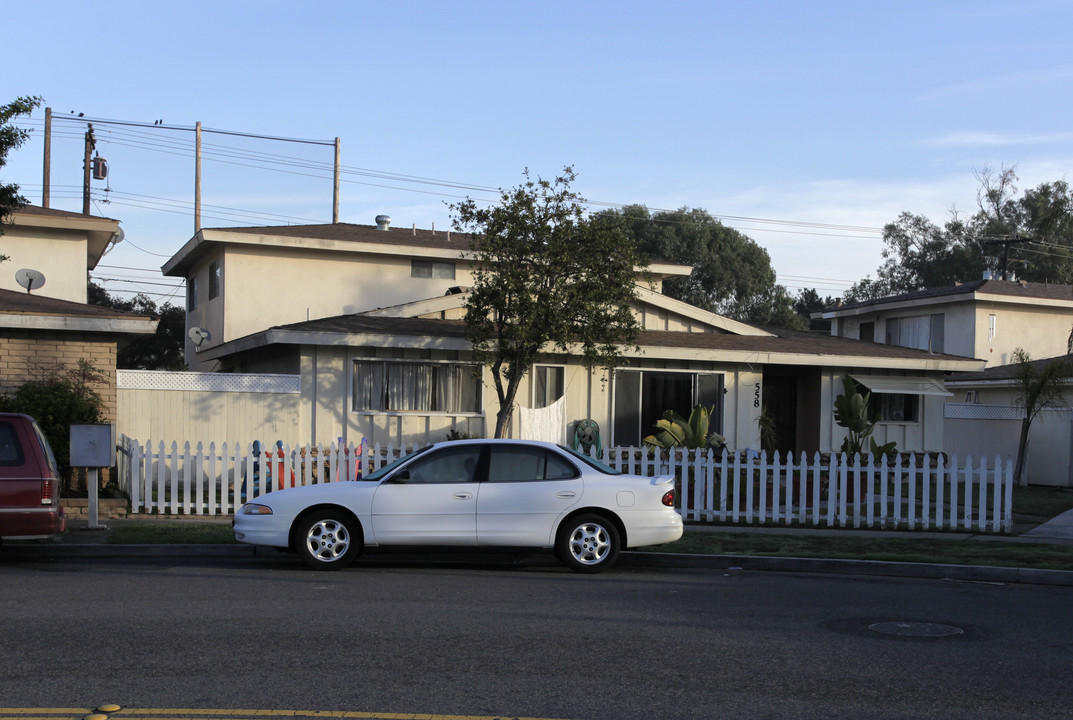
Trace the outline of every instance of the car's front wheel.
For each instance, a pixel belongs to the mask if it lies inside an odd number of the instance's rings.
[[[361,554],[363,540],[360,528],[357,522],[345,513],[337,510],[324,510],[311,513],[304,517],[297,529],[296,548],[303,561],[312,568],[320,570],[336,570],[347,566]]]
[[[613,565],[620,550],[620,539],[618,531],[614,524],[604,517],[596,514],[584,514],[568,520],[560,529],[556,545],[556,554],[568,567],[577,572],[595,573],[605,570]]]

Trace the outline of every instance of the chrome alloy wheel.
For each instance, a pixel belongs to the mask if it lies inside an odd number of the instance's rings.
[[[311,556],[322,562],[330,563],[338,560],[346,554],[351,544],[351,536],[346,526],[340,521],[328,518],[314,523],[309,526],[305,540],[307,550]]]
[[[568,549],[571,556],[579,565],[594,566],[603,562],[612,548],[612,542],[606,529],[600,524],[593,522],[587,522],[576,527],[569,538]]]

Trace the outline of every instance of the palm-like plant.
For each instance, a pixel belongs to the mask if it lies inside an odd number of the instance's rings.
[[[1013,362],[1016,366],[1016,380],[1018,392],[1017,404],[1024,410],[1014,473],[1014,482],[1021,485],[1024,480],[1023,474],[1030,427],[1036,416],[1045,408],[1061,407],[1067,404],[1065,393],[1066,386],[1073,375],[1073,364],[1068,357],[1053,358],[1048,362],[1032,362],[1030,355],[1021,348],[1016,348],[1013,354]]]
[[[883,455],[893,455],[896,451],[896,442],[891,442],[880,445],[871,437],[876,425],[870,418],[868,409],[870,397],[870,393],[861,394],[858,390],[855,382],[848,376],[843,379],[843,393],[837,396],[834,403],[835,421],[839,426],[847,428],[848,434],[841,447],[841,451],[851,458],[856,454],[864,454],[867,441],[870,454],[876,457]]]
[[[658,420],[656,424],[657,433],[645,437],[642,441],[644,445],[667,448],[680,447],[695,449],[722,445],[726,439],[717,433],[710,432],[710,420],[712,409],[697,405],[693,409],[688,420],[672,409],[665,411],[663,418]]]

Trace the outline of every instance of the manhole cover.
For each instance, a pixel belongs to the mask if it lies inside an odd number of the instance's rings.
[[[870,630],[883,634],[907,637],[945,637],[965,634],[961,628],[943,624],[923,622],[893,621],[891,622],[880,622],[869,625]]]

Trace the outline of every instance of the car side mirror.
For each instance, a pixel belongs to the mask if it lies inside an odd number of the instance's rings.
[[[391,477],[390,482],[395,483],[408,483],[411,479],[411,475],[409,470],[403,469]]]

